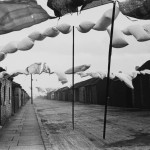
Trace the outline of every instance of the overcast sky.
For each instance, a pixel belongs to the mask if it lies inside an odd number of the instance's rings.
[[[29,65],[36,62],[46,62],[50,67],[52,71],[57,70],[64,71],[72,66],[72,32],[68,34],[62,34],[60,33],[57,37],[53,38],[48,37],[42,41],[35,41],[33,48],[27,51],[18,51],[13,54],[8,54],[4,60],[0,62],[2,67],[7,67],[8,72],[14,71],[20,69],[25,69]],[[91,64],[89,71],[107,71],[107,64],[109,44],[110,39],[107,31],[98,31],[92,30],[87,33],[80,33],[75,27],[75,66],[85,64]],[[10,33],[4,35],[0,35],[1,47],[5,45],[11,41],[18,41],[22,39],[27,36],[34,31],[38,31],[42,32],[49,27],[52,27],[62,23],[67,23],[71,25],[78,26],[81,22],[86,21],[90,21],[96,23],[105,11],[112,7],[112,4],[106,4],[108,5],[101,6],[87,10],[83,11],[77,15],[76,13],[66,15],[60,18],[60,20],[56,19],[46,21],[23,30]],[[112,56],[111,71],[114,72],[122,71],[125,72],[132,72],[137,65],[142,65],[146,61],[150,59],[150,41],[144,42],[137,42],[135,38],[131,36],[125,36],[125,39],[128,41],[129,45],[124,48],[118,48],[120,49],[113,48]],[[57,76],[54,74],[50,76],[50,75],[44,73],[41,75],[34,75],[34,79],[33,84],[35,89],[36,86],[45,87],[56,88],[65,86],[71,84],[71,75],[66,75],[69,79],[69,83],[63,86],[58,80]],[[131,21],[125,16],[120,13],[118,17],[115,22],[115,27],[119,29],[123,29],[130,25],[135,24],[149,24],[150,21],[144,21],[140,20],[136,21]],[[30,76],[20,75],[15,78],[14,80],[22,85],[25,90],[29,91],[30,83]],[[52,16],[54,15],[52,10],[51,10],[46,6],[47,0],[37,0],[40,5]],[[77,75],[75,75],[75,82],[78,82],[84,79],[81,78]],[[38,92],[34,90],[35,93]]]

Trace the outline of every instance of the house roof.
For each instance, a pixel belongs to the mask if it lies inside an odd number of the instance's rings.
[[[140,71],[147,69],[149,69],[150,71],[150,60],[147,61],[142,65],[138,68],[135,70]]]
[[[96,84],[101,80],[103,79],[97,78],[92,78],[87,80],[86,80],[75,84],[74,87],[75,88],[86,86],[95,85]]]
[[[12,82],[12,86],[14,87],[18,87],[22,88],[21,85],[15,82]]]
[[[56,92],[61,91],[61,92],[66,90],[70,88],[66,86],[66,87],[61,88],[56,91]]]
[[[0,67],[0,72],[5,71],[6,71],[4,68]]]

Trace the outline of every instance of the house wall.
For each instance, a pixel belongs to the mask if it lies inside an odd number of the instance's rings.
[[[112,106],[125,107],[131,107],[129,108],[133,107],[132,102],[132,89],[126,86],[125,83],[119,80],[115,81],[112,81],[110,85],[110,97],[109,102],[108,104]]]
[[[79,90],[79,102],[81,102],[85,103],[86,101],[86,92],[85,87],[80,87]]]
[[[138,108],[144,108],[149,109],[150,107],[150,75],[139,75],[133,80],[134,92],[133,103],[133,107]]]
[[[4,125],[7,119],[11,116],[12,112],[12,93],[11,88],[12,90],[11,85],[12,87],[11,81],[10,81],[7,79],[2,79],[0,80],[1,84],[1,113],[0,124],[3,125]]]

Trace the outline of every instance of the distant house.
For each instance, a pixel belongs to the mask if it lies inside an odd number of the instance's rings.
[[[105,105],[106,97],[106,86],[107,78],[104,78],[103,80],[99,78],[92,78],[75,84],[74,87],[74,98],[75,102],[80,102],[88,104],[94,104]],[[108,104],[112,106],[127,107],[132,107],[132,90],[128,87],[126,86],[124,82],[122,82],[119,80],[110,80],[109,95],[109,100]],[[73,93],[72,88],[67,88],[65,87],[55,91],[55,99],[59,100],[68,101],[72,101],[73,97]]]
[[[21,85],[15,82],[13,82],[12,85],[12,90],[13,102],[12,103],[13,113],[16,113],[19,109],[21,106],[22,91],[21,89],[22,89]]]
[[[12,107],[11,106],[12,98],[11,93],[12,79],[2,78],[0,78],[0,125],[3,125],[7,119],[11,116]],[[1,67],[0,68],[0,72],[7,71]]]
[[[133,80],[134,90],[134,96],[133,103],[134,107],[139,108],[150,109],[150,75],[148,74],[142,75],[144,74],[138,74],[136,78]],[[136,67],[136,69],[137,71],[150,70],[150,60],[147,61],[142,65],[140,67]]]
[[[55,92],[57,93],[58,100],[67,101],[67,97],[68,99],[67,94],[69,94],[65,91],[69,88],[68,87],[64,87],[59,89]]]
[[[92,104],[95,104],[104,105],[106,100],[106,86],[107,78],[102,79],[104,80],[97,78],[92,78],[87,80],[86,80],[79,83],[75,84],[75,100],[81,102]],[[112,106],[127,107],[132,107],[132,90],[128,87],[125,84],[125,83],[119,80],[112,80],[110,79],[109,95],[109,99],[108,104]]]
[[[17,112],[20,107],[24,105],[29,98],[29,97],[25,90],[22,89],[20,84],[13,82],[13,79],[9,74],[5,73],[4,72],[3,77],[1,75],[0,82],[0,125],[3,126],[8,118],[9,118]],[[0,72],[2,72],[6,70],[1,67],[0,68]]]
[[[109,98],[108,104],[111,106],[124,107],[128,107],[132,108],[133,106],[133,89],[129,88],[124,82],[119,80],[119,79],[116,78],[112,80],[111,81],[110,87],[109,90],[110,95],[109,93],[110,100]]]
[[[75,91],[75,101],[83,102],[84,103],[95,104],[99,104],[103,105],[105,100],[106,86],[105,82],[106,84],[105,78],[104,80],[97,78],[93,78],[86,80],[79,83],[76,83],[74,87]]]
[[[129,88],[125,83],[118,78],[116,76],[114,79],[110,79],[109,92],[109,96],[108,105],[111,106],[122,107],[133,108],[150,109],[150,75],[148,74],[138,74],[137,77],[132,80],[132,82],[134,89]],[[74,98],[75,102],[80,102],[88,104],[94,104],[105,105],[106,99],[106,87],[107,79],[106,77],[103,79],[97,78],[93,78],[74,84]],[[53,92],[54,98],[56,100],[68,101],[72,101],[73,99],[73,92],[72,87],[68,88],[69,87],[65,87],[57,90]],[[137,68],[137,70],[141,71],[146,69],[150,70],[150,61],[145,62],[142,66]]]

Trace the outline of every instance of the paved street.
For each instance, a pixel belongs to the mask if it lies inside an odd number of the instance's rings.
[[[71,111],[72,106],[70,102],[54,101],[50,100],[38,99],[34,99],[34,104],[31,106],[30,101],[24,106],[13,116],[7,122],[0,130],[0,150],[150,150],[150,111],[143,111],[135,109],[127,109],[111,107],[108,107],[107,128],[106,137],[105,141],[102,137],[103,131],[103,121],[104,107],[97,105],[87,105],[79,103],[75,103],[75,130],[72,129],[72,116],[71,118],[72,109]]]
[[[21,107],[21,109],[13,116],[7,122],[4,126],[4,127],[0,129],[0,150],[45,150],[47,145],[46,144],[46,135],[44,135],[44,133],[42,129],[42,126],[39,125],[33,105],[29,104],[31,103],[29,101],[25,106]]]
[[[49,139],[50,146],[49,147],[53,150],[99,150],[103,149],[112,150],[129,150],[127,149],[136,150],[150,150],[150,111],[143,111],[135,109],[128,109],[122,108],[108,107],[107,128],[106,133],[106,137],[105,141],[102,137],[103,133],[103,123],[104,107],[97,105],[86,105],[79,103],[75,103],[75,130],[72,129],[71,109],[72,107],[70,102],[55,101],[49,100],[44,100],[36,99],[34,101],[34,105],[38,114],[38,117],[41,121]]]

